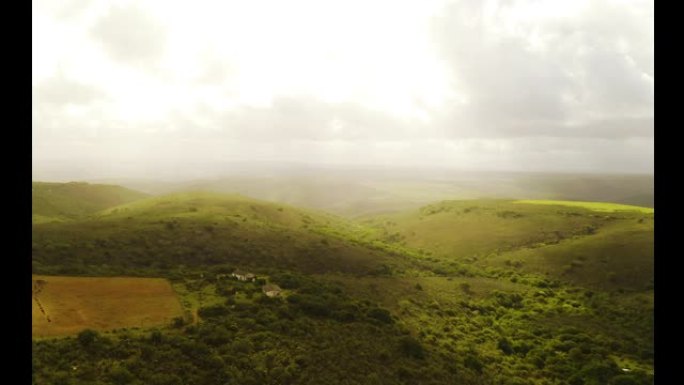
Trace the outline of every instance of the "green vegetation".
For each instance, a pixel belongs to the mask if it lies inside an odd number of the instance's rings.
[[[613,213],[599,213],[585,208],[553,205],[531,205],[502,200],[467,200],[463,201],[446,201],[426,206],[417,210],[362,219],[362,223],[374,229],[372,238],[400,247],[423,251],[424,259],[438,266],[440,272],[454,274],[470,274],[477,269],[489,276],[505,276],[510,280],[521,274],[535,274],[590,288],[642,290],[651,283],[653,276],[653,233],[654,215],[636,211],[621,211]]]
[[[96,332],[88,329],[70,337],[33,340],[33,372],[35,384],[445,384],[653,384],[653,213],[634,211],[599,212],[580,207],[515,203],[509,200],[444,201],[401,213],[368,216],[352,221],[321,212],[237,196],[208,193],[186,193],[147,198],[63,222],[33,223],[33,273],[51,275],[148,276],[169,278],[183,305],[183,316],[155,329],[133,328]],[[280,296],[269,298],[260,290],[264,283],[275,283],[284,290]],[[257,274],[257,281],[238,281],[229,275],[237,269]]]
[[[414,209],[434,202],[449,199],[469,200],[483,197],[513,199],[554,199],[558,200],[610,202],[649,207],[653,207],[653,175],[619,175],[487,172],[467,173],[446,173],[442,171],[433,172],[426,170],[417,171],[402,170],[356,170],[353,174],[332,168],[308,170],[304,173],[266,172],[257,168],[248,173],[242,173],[222,178],[177,183],[134,181],[123,181],[119,183],[136,190],[159,194],[183,191],[209,191],[221,193],[237,193],[255,198],[297,206],[318,209],[344,216],[351,217]]]
[[[355,225],[334,216],[241,197],[206,193],[188,193],[146,199],[102,211],[86,219],[60,223],[33,224],[33,271],[38,274],[61,274],[80,275],[85,274],[112,275],[131,274],[137,276],[158,275],[180,265],[191,266],[210,266],[228,263],[260,270],[278,267],[309,272],[336,271],[361,274],[372,271],[389,259],[386,254],[354,240],[352,234]]]
[[[513,203],[526,204],[550,205],[580,207],[585,208],[593,211],[606,212],[629,211],[636,211],[644,213],[654,213],[654,209],[652,208],[621,204],[602,202],[565,201],[557,200],[518,200]]]
[[[148,195],[118,186],[81,183],[77,182],[63,183],[32,182],[32,203],[33,223],[58,222],[71,219],[77,219],[107,208],[144,198]]]

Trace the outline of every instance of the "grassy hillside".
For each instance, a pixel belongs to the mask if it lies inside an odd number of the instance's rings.
[[[463,201],[447,201],[422,207],[418,210],[363,219],[362,223],[375,228],[375,237],[386,242],[421,250],[435,257],[487,269],[504,269],[541,274],[556,279],[569,280],[575,283],[606,288],[643,288],[653,280],[653,209],[629,206],[587,202],[541,201],[467,200]]]
[[[244,169],[237,167],[227,167],[227,172],[234,173],[220,178],[182,182],[171,182],[136,180],[120,180],[111,182],[156,195],[175,192],[200,190],[224,193],[236,193],[260,199],[323,210],[348,217],[413,209],[444,199],[543,199],[612,202],[653,207],[653,175],[612,175],[533,173],[476,172],[458,172],[442,170],[363,169],[349,170],[330,168],[321,169],[309,168],[300,169],[287,167]]]
[[[595,228],[601,225],[603,218],[589,215],[580,215],[573,209],[557,209],[539,205],[519,205],[503,200],[463,200],[461,201],[445,201],[425,206],[417,210],[388,215],[365,218],[360,222],[376,229],[378,237],[384,241],[399,243],[409,247],[423,249],[433,254],[459,260],[517,248],[535,243],[557,241],[563,238],[586,232],[589,227]]]
[[[254,198],[298,206],[322,210],[340,215],[351,216],[413,208],[437,200],[453,196],[454,191],[450,188],[445,190],[443,185],[419,181],[387,181],[375,178],[351,177],[344,175],[322,173],[314,175],[276,175],[254,176],[236,176],[213,180],[202,180],[177,184],[134,181],[122,181],[121,183],[134,188],[157,194],[163,194],[201,190],[227,194],[240,194]]]
[[[240,196],[198,192],[175,194],[145,199],[99,212],[86,219],[62,223],[33,224],[33,260],[36,273],[54,272],[49,266],[59,265],[62,273],[76,274],[97,268],[114,274],[135,268],[134,274],[184,266],[231,264],[233,266],[248,266],[263,270],[274,268],[289,268],[308,272],[333,271],[364,273],[372,272],[389,257],[385,254],[353,241],[351,235],[356,226],[332,215],[247,198]]]
[[[149,195],[119,186],[82,183],[73,182],[67,183],[32,182],[32,211],[34,223],[42,223],[80,218],[104,209],[144,198]]]
[[[539,245],[535,247],[525,247],[520,249],[483,258],[479,263],[484,266],[495,266],[501,268],[512,268],[517,271],[536,273],[559,278],[565,281],[592,288],[640,290],[653,287],[654,271],[654,243],[653,222],[634,220],[633,223],[619,222],[604,226],[590,236],[579,237],[563,241],[557,244]]]
[[[590,204],[524,204],[509,200],[444,201],[406,212],[365,217],[354,221],[321,212],[234,195],[188,192],[144,199],[105,209],[82,219],[50,223],[34,223],[32,256],[34,274],[123,275],[168,278],[181,299],[185,315],[155,329],[133,327],[97,333],[85,330],[73,338],[33,341],[35,383],[215,384],[220,383],[261,384],[514,384],[518,385],[653,384],[653,213],[612,209],[625,207]],[[260,274],[258,282],[241,282],[224,276],[238,268]],[[268,298],[260,287],[268,281],[284,289],[282,297]]]
[[[595,202],[573,201],[547,200],[520,200],[513,203],[522,204],[536,204],[558,206],[580,207],[588,209],[592,211],[605,212],[611,212],[632,211],[650,214],[654,213],[654,208],[646,207],[605,202]]]

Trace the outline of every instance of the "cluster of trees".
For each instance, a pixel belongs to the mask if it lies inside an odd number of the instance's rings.
[[[311,272],[337,271],[351,273],[367,272],[381,257],[366,258],[373,250],[345,239],[332,238],[321,241],[320,236],[311,231],[303,231],[299,229],[275,228],[266,230],[246,225],[237,225],[231,221],[220,222],[175,220],[171,221],[152,221],[116,219],[112,223],[82,222],[43,225],[34,227],[32,251],[33,272],[37,274],[58,274],[81,275],[96,273],[100,275],[118,275],[132,273],[136,275],[164,275],[170,270],[180,265],[208,267],[228,263],[244,266],[261,267],[265,266]]]
[[[270,280],[288,291],[288,296],[271,298],[260,293],[256,283],[225,280],[213,284],[223,301],[202,307],[198,312],[203,321],[196,325],[176,320],[172,324],[157,330],[132,329],[103,333],[87,330],[74,337],[33,342],[33,376],[36,384],[297,384],[341,383],[376,384],[574,384],[644,385],[653,383],[653,376],[637,368],[625,373],[609,356],[645,352],[634,360],[652,360],[652,347],[647,338],[629,338],[617,345],[618,337],[570,327],[556,327],[554,319],[573,317],[572,313],[557,313],[563,304],[578,303],[583,311],[597,312],[598,316],[626,316],[629,308],[616,304],[609,296],[551,288],[518,293],[495,291],[484,297],[470,295],[455,306],[414,302],[413,316],[394,316],[387,310],[370,301],[351,296],[340,284],[290,271],[271,272]],[[199,276],[210,277],[231,267],[226,265],[203,271],[185,270],[180,278],[196,282]],[[252,293],[252,300],[235,301],[234,289]],[[641,331],[649,329],[648,320],[642,320]],[[201,290],[199,285],[188,285],[189,290]]]
[[[502,267],[481,268],[466,260],[454,261],[396,243],[390,244],[362,236],[347,238],[342,230],[324,227],[309,220],[308,234],[284,229],[263,234],[256,230],[242,231],[243,221],[221,223],[172,221],[148,223],[133,218],[130,223],[99,225],[84,231],[83,224],[44,226],[33,233],[33,272],[44,274],[162,276],[184,285],[194,295],[210,286],[216,291],[211,301],[200,300],[200,324],[192,324],[181,318],[158,330],[135,329],[104,333],[87,330],[72,338],[34,341],[33,372],[35,384],[364,384],[568,384],[651,385],[654,377],[642,368],[653,367],[653,305],[624,301],[625,293],[595,292],[570,286],[552,278],[523,273],[514,262]],[[301,272],[331,272],[380,277],[388,281],[399,277],[430,276],[455,285],[458,299],[439,298],[438,290],[411,283],[417,293],[400,313],[393,313],[360,294],[350,295],[342,285]],[[217,278],[239,267],[265,274],[288,293],[284,297],[270,298],[261,293],[262,280],[254,283]],[[475,283],[480,279],[510,281],[525,290],[483,290]],[[616,365],[614,357],[626,357],[633,365],[628,372]],[[424,215],[455,209],[446,204],[428,208]],[[596,229],[588,227],[577,230],[582,234],[590,234]],[[464,213],[478,208],[465,206]],[[504,211],[503,217],[517,217]]]
[[[158,330],[123,330],[105,334],[86,329],[75,337],[33,342],[33,367],[34,383],[67,384],[287,384],[351,383],[368,384],[433,384],[458,382],[467,376],[450,367],[440,355],[431,355],[421,342],[394,321],[389,312],[367,301],[357,301],[347,295],[336,285],[293,274],[282,274],[280,285],[296,288],[297,294],[285,298],[256,296],[251,303],[241,302],[207,306],[199,310],[203,322],[194,326],[180,322]]]
[[[466,299],[450,302],[445,298],[439,302],[406,301],[402,303],[401,319],[410,326],[420,330],[419,337],[423,345],[451,355],[461,366],[481,373],[482,377],[501,384],[634,384],[645,385],[653,383],[653,374],[646,369],[653,366],[653,318],[644,316],[653,312],[646,305],[640,309],[622,304],[619,296],[565,287],[554,287],[542,290],[534,289],[517,292],[493,291],[486,295],[467,295]],[[629,362],[624,369],[616,364],[616,356]],[[425,322],[427,314],[431,321]]]

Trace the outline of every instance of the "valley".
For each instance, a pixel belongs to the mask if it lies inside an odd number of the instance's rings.
[[[341,383],[378,384],[557,384],[612,383],[649,384],[653,382],[653,209],[604,203],[494,199],[442,200],[415,208],[345,217],[320,210],[219,192],[187,191],[136,198],[84,214],[70,215],[63,210],[56,216],[51,204],[34,205],[34,216],[57,217],[60,221],[33,221],[32,266],[35,281],[44,281],[34,303],[33,356],[35,383],[127,383],[182,384],[186,383],[295,384]],[[278,285],[283,292],[271,298],[262,291],[266,283]],[[239,281],[230,275],[238,270],[253,273],[256,280]],[[52,319],[48,323],[39,302]]]

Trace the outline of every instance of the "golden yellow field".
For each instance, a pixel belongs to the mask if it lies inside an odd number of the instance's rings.
[[[180,302],[168,281],[158,278],[102,277],[77,277],[32,275],[32,337],[48,337],[75,334],[87,328],[98,330],[106,330],[127,327],[147,327],[171,322],[172,318],[183,314]]]

